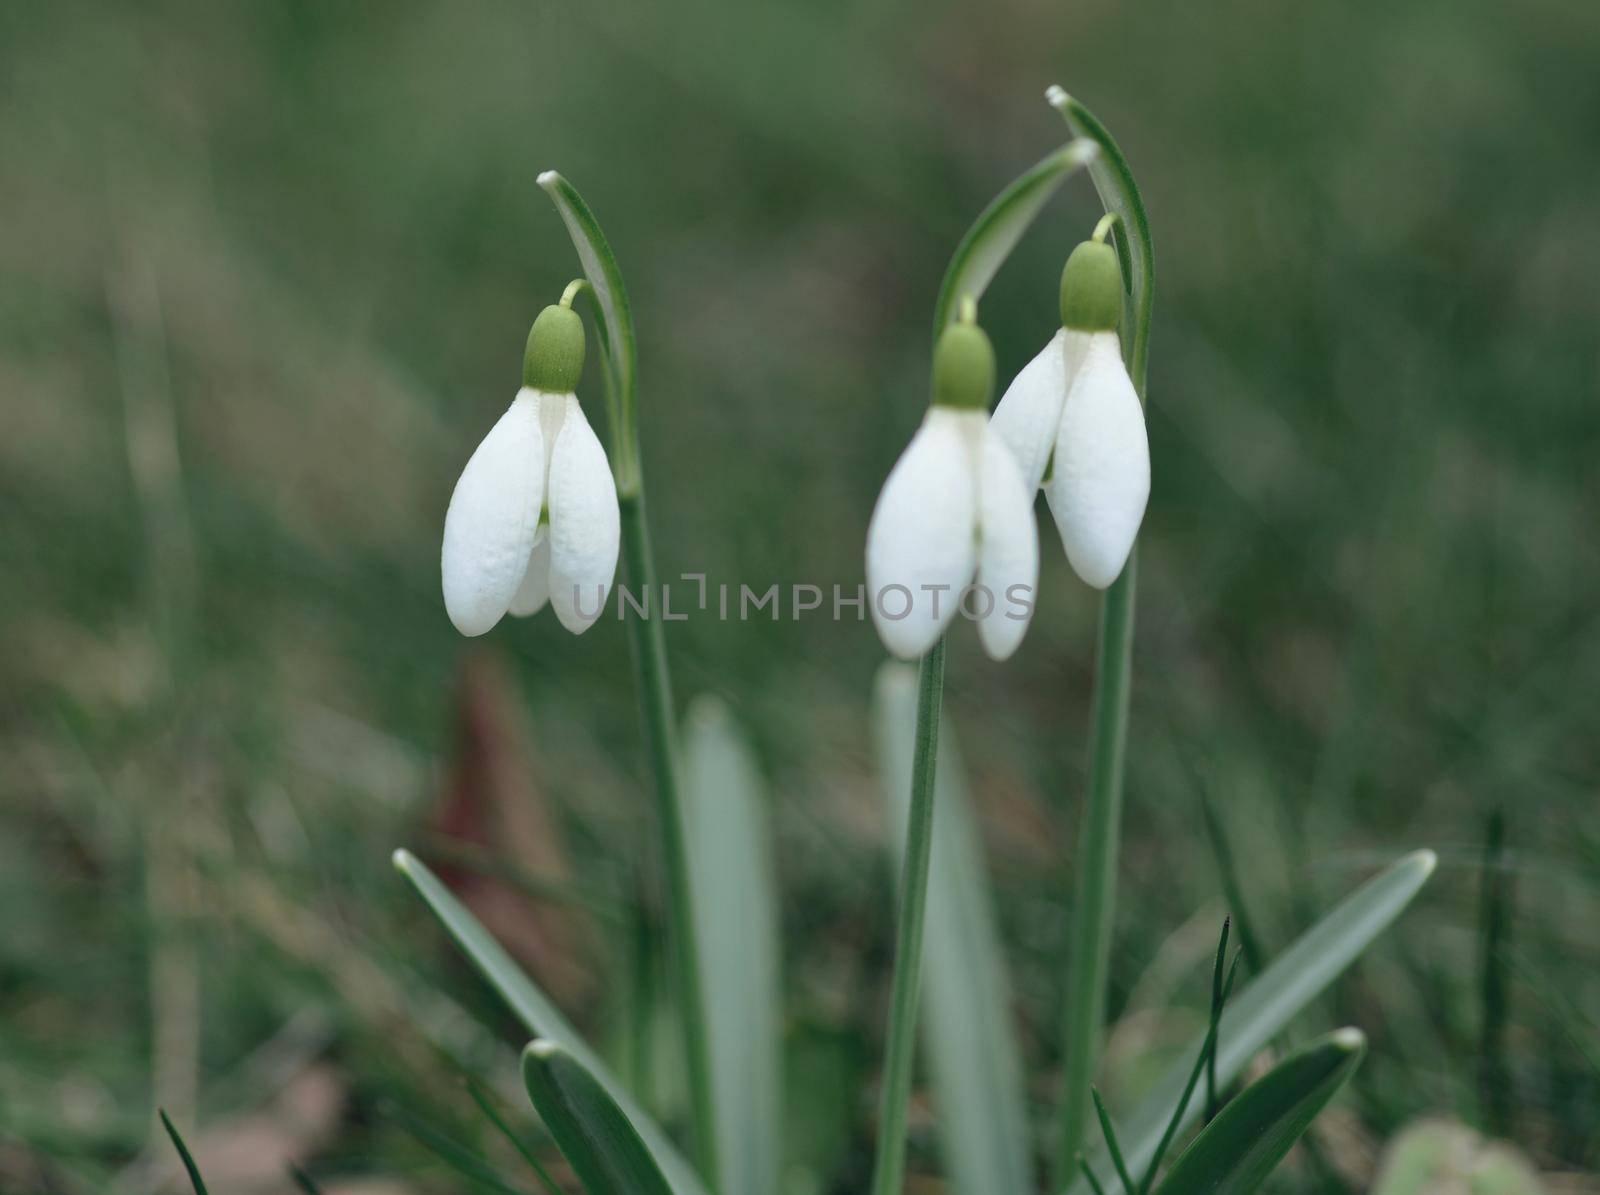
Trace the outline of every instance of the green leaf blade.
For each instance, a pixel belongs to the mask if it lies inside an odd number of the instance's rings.
[[[636,337],[631,309],[621,272],[609,243],[592,210],[566,178],[553,170],[541,173],[536,180],[554,204],[565,225],[591,289],[592,298],[600,314],[600,335],[611,425],[613,463],[620,492],[630,492],[638,487],[639,459],[635,436]]]
[[[1289,1055],[1267,1074],[1231,1101],[1185,1150],[1156,1189],[1156,1195],[1248,1195],[1257,1189],[1354,1071],[1366,1051],[1365,1038],[1357,1029],[1340,1029]]]
[[[1107,129],[1089,109],[1056,85],[1046,91],[1047,101],[1059,112],[1074,135],[1095,145],[1098,151],[1088,165],[1090,175],[1104,208],[1120,217],[1114,236],[1129,290],[1131,312],[1127,326],[1131,331],[1124,345],[1134,385],[1142,400],[1145,396],[1148,353],[1149,316],[1154,296],[1154,254],[1149,222],[1143,199],[1125,155]]]
[[[674,1195],[707,1195],[702,1182],[665,1133],[638,1104],[587,1045],[551,1000],[533,983],[466,907],[460,903],[425,865],[405,850],[394,853],[394,866],[407,878],[459,947],[533,1035],[555,1042],[567,1051],[603,1084],[650,1146],[669,1182]]]
[[[1010,1021],[1011,998],[981,847],[956,746],[946,723],[939,750],[923,973],[924,1008],[923,1039],[933,1080],[941,1151],[957,1195],[1027,1195],[1033,1188],[1021,1065]],[[910,768],[916,716],[917,682],[914,668],[890,662],[880,670],[875,691],[875,733],[880,783],[893,849],[901,855],[911,789]]]
[[[1281,954],[1232,1002],[1220,1019],[1216,1069],[1218,1086],[1229,1084],[1255,1054],[1357,958],[1405,909],[1434,871],[1437,860],[1432,851],[1420,850],[1403,857],[1358,889]],[[1122,1143],[1131,1169],[1141,1172],[1154,1154],[1204,1042],[1203,1034],[1171,1065],[1130,1117],[1123,1118]],[[1103,1149],[1090,1162],[1097,1174],[1108,1182],[1113,1172]],[[1193,1123],[1204,1109],[1195,1101],[1184,1111],[1179,1130]],[[1068,1188],[1070,1195],[1089,1195],[1090,1187],[1080,1180]]]
[[[1089,166],[1099,153],[1099,146],[1081,138],[1061,147],[1016,178],[983,210],[960,241],[943,278],[935,306],[934,340],[955,316],[958,303],[963,295],[979,300],[996,273],[1043,208],[1065,180],[1075,172]]]
[[[683,802],[690,866],[698,881],[691,891],[708,1026],[719,1177],[723,1189],[759,1195],[778,1191],[782,1153],[782,1088],[778,901],[769,822],[770,799],[754,757],[725,706],[714,699],[703,698],[692,704],[686,716]]]
[[[595,1075],[571,1054],[555,1043],[541,1038],[527,1045],[522,1055],[522,1074],[529,1096],[560,1149],[579,1176],[590,1195],[672,1195],[672,1190],[639,1132]]]

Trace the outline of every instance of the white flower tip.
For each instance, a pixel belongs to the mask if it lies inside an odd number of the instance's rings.
[[[538,175],[536,180],[538,185],[544,188],[548,188],[554,186],[561,177],[558,171],[552,170],[545,170]]]
[[[452,601],[451,588],[446,585],[446,607],[449,618],[459,633],[466,637],[477,637],[486,633],[498,624],[505,611],[484,603],[462,598]]]
[[[1059,109],[1065,107],[1070,101],[1070,96],[1060,85],[1052,84],[1045,91],[1046,100],[1053,107]]]

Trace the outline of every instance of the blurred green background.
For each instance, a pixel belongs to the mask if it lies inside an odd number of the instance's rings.
[[[1360,1023],[1374,1051],[1316,1151],[1275,1178],[1280,1190],[1364,1189],[1383,1141],[1422,1112],[1515,1140],[1562,1190],[1598,1189],[1600,925],[1600,536],[1600,8],[1590,0],[1321,2],[846,3],[17,3],[0,10],[0,1188],[32,1193],[152,1189],[170,1161],[151,1141],[153,1100],[199,1124],[222,1190],[280,1190],[283,1156],[311,1164],[331,1191],[458,1191],[462,1182],[418,1140],[418,1119],[494,1152],[440,1042],[518,1037],[387,863],[399,843],[441,861],[526,937],[518,950],[673,1119],[682,1102],[662,1032],[652,826],[623,628],[611,618],[575,640],[548,613],[467,644],[449,627],[438,592],[438,532],[460,466],[514,393],[526,327],[578,268],[536,174],[559,167],[594,206],[622,263],[639,323],[643,442],[660,570],[735,584],[857,584],[871,501],[925,403],[931,303],[950,249],[988,197],[1065,137],[1042,92],[1058,81],[1098,111],[1145,186],[1159,254],[1149,422],[1155,481],[1144,543],[1108,1090],[1122,1100],[1202,1012],[1221,887],[1199,800],[1213,802],[1265,946],[1275,951],[1380,862],[1422,844],[1441,852],[1440,876],[1308,1024]],[[668,628],[678,694],[719,693],[755,741],[772,786],[783,904],[792,1190],[841,1193],[865,1186],[893,926],[866,711],[881,648],[865,622],[722,622],[702,616]],[[948,698],[985,826],[1036,1112],[1047,1121],[1056,1089],[1061,951],[1082,782],[1096,604],[1047,534],[1041,603],[1022,653],[1000,668],[955,636]],[[1059,265],[1098,212],[1084,179],[1053,204],[983,305],[1005,377],[1050,336]],[[1504,1017],[1486,1016],[1480,897],[1488,822],[1505,813]],[[912,1162],[918,1190],[941,1190],[926,1105],[916,1107]],[[592,363],[585,407],[604,422]],[[485,879],[511,867],[530,894]]]

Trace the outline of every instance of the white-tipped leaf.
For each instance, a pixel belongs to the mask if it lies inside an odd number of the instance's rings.
[[[544,451],[540,420],[541,395],[524,388],[473,453],[455,487],[446,516],[441,555],[443,594],[449,618],[462,634],[475,637],[489,631],[506,612],[526,573],[544,489]]]
[[[550,585],[550,539],[547,527],[541,527],[536,531],[534,547],[531,551],[523,579],[508,608],[510,614],[517,617],[528,617],[538,612],[549,601]]]
[[[1150,489],[1150,463],[1143,411],[1124,364],[1116,332],[1093,332],[1084,360],[1073,379],[1061,414],[1051,478],[1045,489],[1069,562],[1087,584],[1102,589],[1111,585],[1123,569],[1134,544],[1145,511]]]
[[[982,412],[934,406],[891,472],[879,496],[868,530],[866,560],[868,599],[880,637],[893,654],[909,661],[926,653],[954,617],[961,592],[973,576],[976,563],[976,457],[987,419]]]
[[[550,602],[563,626],[574,633],[582,633],[599,618],[615,574],[620,540],[620,518],[614,479],[604,450],[586,419],[575,396],[564,396],[565,410],[551,455],[547,501],[550,513]]]
[[[1037,529],[1033,515],[1033,490],[1026,488],[1013,456],[992,426],[984,434],[979,470],[979,544],[976,582],[980,589],[967,604],[967,611],[977,617],[980,642],[993,660],[1005,660],[1013,654],[1027,631],[1036,599],[1039,561]]]

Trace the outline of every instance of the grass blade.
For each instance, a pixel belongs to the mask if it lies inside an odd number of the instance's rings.
[[[1089,165],[1099,151],[1095,143],[1082,139],[1071,142],[1049,155],[1011,182],[980,214],[958,244],[940,286],[935,308],[934,341],[955,315],[960,297],[969,296],[976,302],[1048,200],[1071,174]]]
[[[1194,1089],[1199,1079],[1202,1065],[1214,1066],[1220,1023],[1220,1009],[1230,995],[1237,973],[1240,956],[1237,952],[1230,966],[1213,1010],[1205,1042],[1164,1131],[1152,1155],[1139,1188],[1139,1195],[1144,1195],[1152,1186],[1171,1141],[1176,1135]],[[1085,1173],[1092,1174],[1091,1170],[1084,1168]]]
[[[1129,1172],[1121,1150],[1113,1122],[1096,1087],[1091,1085],[1090,1091],[1095,1112],[1101,1128],[1105,1145],[1110,1154],[1114,1168],[1122,1184],[1125,1195],[1136,1195],[1137,1188]]]
[[[1213,1048],[1207,1051],[1207,1085],[1206,1118],[1208,1122],[1215,1117],[1217,1109],[1217,1092],[1216,1063],[1214,1046],[1218,1023],[1225,999],[1224,986],[1224,974],[1227,948],[1231,919],[1225,917],[1220,935],[1213,971],[1209,1026]]]
[[[589,1070],[556,1043],[540,1039],[528,1044],[522,1056],[523,1078],[533,1104],[590,1195],[671,1195],[671,1190],[651,1152],[623,1110]]]
[[[958,750],[945,721],[935,786],[935,819],[930,870],[923,991],[926,1002],[922,1039],[930,1066],[941,1149],[952,1190],[960,1195],[1026,1195],[1033,1190],[1022,1071],[1011,1023],[1011,995],[994,916],[980,838],[970,807]],[[875,692],[875,732],[879,781],[894,851],[902,851],[900,828],[907,824],[915,725],[916,689],[914,669],[890,662],[879,670]]]
[[[553,1003],[523,972],[466,907],[462,905],[424,864],[402,849],[394,854],[394,865],[409,880],[464,953],[532,1034],[558,1043],[588,1069],[622,1107],[658,1160],[676,1195],[706,1195],[705,1186],[662,1129],[649,1118],[615,1078],[611,1075]]]
[[[548,1195],[562,1195],[560,1189],[538,1158],[515,1131],[510,1126],[494,1105],[487,1092],[475,1080],[468,1080],[469,1094],[482,1112],[534,1171]]]
[[[719,1156],[717,1169],[722,1189],[759,1195],[779,1190],[782,1146],[779,916],[769,822],[769,798],[755,759],[723,703],[703,697],[692,705],[686,718],[684,803],[689,864],[698,880],[692,894],[705,1000]]]
[[[288,1170],[291,1179],[299,1190],[306,1195],[322,1195],[320,1188],[307,1172],[298,1165],[290,1164]]]
[[[1320,1039],[1289,1056],[1229,1103],[1183,1152],[1156,1191],[1157,1195],[1247,1195],[1257,1189],[1356,1068],[1365,1052],[1365,1038],[1358,1030],[1346,1027]]]
[[[208,1195],[207,1189],[196,1164],[181,1135],[163,1108],[159,1113],[160,1119],[187,1173],[194,1191],[195,1195]]]
[[[1425,850],[1406,855],[1361,887],[1303,935],[1261,973],[1224,1012],[1219,1022],[1217,1082],[1230,1083],[1254,1054],[1275,1037],[1290,1020],[1344,971],[1412,900],[1436,867],[1435,854]],[[1181,1098],[1186,1079],[1206,1046],[1203,1035],[1163,1074],[1132,1116],[1124,1119],[1122,1142],[1132,1168],[1147,1166]],[[1112,1175],[1109,1159],[1101,1152],[1091,1163],[1103,1180]],[[1201,1109],[1185,1108],[1179,1118],[1181,1128],[1193,1122]],[[1087,1186],[1076,1182],[1068,1189],[1077,1195],[1087,1195]]]
[[[1511,1072],[1507,1061],[1505,1036],[1508,1013],[1507,945],[1513,914],[1513,876],[1505,861],[1505,817],[1503,811],[1495,808],[1488,820],[1481,879],[1479,960],[1482,1013],[1478,1054],[1478,1082],[1486,1132],[1496,1137],[1511,1138],[1512,1097]]]

